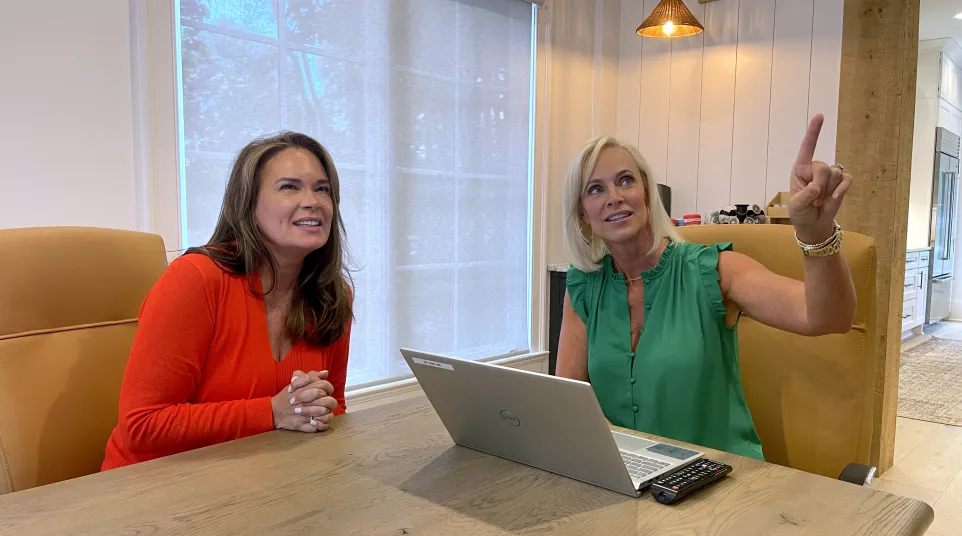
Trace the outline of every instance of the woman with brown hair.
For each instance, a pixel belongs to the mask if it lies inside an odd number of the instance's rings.
[[[343,413],[352,310],[349,277],[342,261],[344,233],[340,212],[338,176],[330,155],[318,142],[303,134],[288,132],[253,141],[240,151],[233,164],[215,231],[207,245],[189,250],[173,261],[145,298],[121,389],[118,423],[107,444],[103,470],[110,469],[276,429],[312,432],[328,429],[333,416]]]

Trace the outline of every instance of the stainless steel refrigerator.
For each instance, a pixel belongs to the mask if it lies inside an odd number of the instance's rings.
[[[955,250],[958,204],[960,137],[939,126],[936,136],[936,148],[933,183],[932,208],[929,242],[932,249],[929,292],[926,316],[928,323],[937,322],[949,317],[954,276]]]

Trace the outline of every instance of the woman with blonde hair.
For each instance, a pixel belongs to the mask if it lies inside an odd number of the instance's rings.
[[[216,228],[207,245],[191,249],[172,262],[145,298],[120,393],[119,421],[108,442],[103,466],[105,470],[277,429],[314,433],[329,428],[333,416],[343,412],[352,311],[349,278],[343,262],[344,231],[339,208],[339,179],[330,154],[317,141],[303,134],[289,132],[253,141],[240,151],[232,166]]]
[[[790,214],[804,262],[804,282],[773,274],[756,261],[733,251],[730,243],[708,246],[684,242],[675,230],[657,192],[656,184],[641,154],[632,145],[607,136],[588,141],[575,156],[568,171],[564,193],[564,244],[570,260],[556,374],[591,383],[602,408],[612,424],[763,460],[762,449],[743,392],[738,364],[737,321],[741,313],[772,327],[807,336],[850,331],[856,307],[855,290],[848,267],[839,253],[843,236],[834,219],[852,180],[840,167],[812,160],[823,119],[819,114],[810,123],[790,175]]]

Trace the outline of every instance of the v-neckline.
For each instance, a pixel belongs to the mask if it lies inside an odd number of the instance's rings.
[[[675,241],[669,238],[656,263],[651,269],[642,271],[637,279],[643,285],[643,294],[641,310],[642,318],[642,324],[639,330],[637,342],[633,340],[631,320],[631,303],[629,293],[629,279],[615,269],[613,257],[609,254],[604,258],[607,268],[614,280],[620,282],[624,287],[624,297],[627,310],[627,335],[629,356],[634,357],[643,336],[647,322],[649,282],[658,277],[666,270],[673,252],[676,245]]]
[[[256,293],[252,297],[257,303],[259,312],[261,313],[260,325],[265,336],[266,353],[269,359],[276,365],[284,362],[293,355],[297,345],[296,341],[291,340],[291,346],[283,355],[280,360],[275,359],[272,346],[271,341],[266,308],[266,297],[264,293],[261,279],[258,274],[254,274],[254,289]]]

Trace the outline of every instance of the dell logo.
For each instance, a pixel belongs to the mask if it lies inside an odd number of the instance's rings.
[[[516,415],[506,410],[502,410],[500,414],[502,420],[510,425],[515,426],[520,426],[520,421]]]

